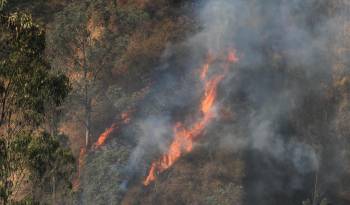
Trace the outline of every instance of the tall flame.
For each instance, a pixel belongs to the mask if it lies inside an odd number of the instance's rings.
[[[217,89],[219,84],[224,78],[228,71],[229,65],[238,61],[238,58],[235,51],[233,50],[228,53],[228,54],[225,60],[225,63],[221,72],[209,76],[209,71],[211,64],[215,61],[210,54],[201,69],[199,78],[203,81],[204,87],[204,95],[202,98],[200,106],[201,117],[195,122],[189,126],[185,126],[181,123],[176,123],[173,130],[174,135],[173,140],[167,152],[158,160],[153,162],[151,165],[148,176],[145,179],[143,183],[146,187],[148,185],[156,179],[156,175],[163,172],[169,168],[184,154],[191,152],[193,148],[193,143],[200,135],[215,116],[214,109],[215,104],[217,95]]]

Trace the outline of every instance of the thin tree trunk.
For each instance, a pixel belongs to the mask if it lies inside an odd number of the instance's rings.
[[[88,73],[88,69],[86,55],[85,44],[88,42],[83,42],[82,45],[83,55],[84,53],[83,60],[84,79],[84,93],[85,97],[84,101],[85,113],[85,144],[86,148],[88,148],[90,144],[91,126],[91,100],[89,96],[89,90]]]
[[[52,183],[53,187],[51,188],[53,188],[52,193],[53,191],[52,200],[52,204],[55,205],[56,203],[56,181],[55,176],[53,176],[52,181],[53,185]]]
[[[87,73],[87,69],[85,66],[84,70],[85,82],[84,92],[85,90],[85,98],[84,102],[85,110],[85,134],[86,148],[90,147],[89,146],[90,135],[91,127],[91,101],[89,97],[88,88],[89,90],[88,85]]]
[[[90,143],[90,139],[88,138],[90,138],[91,122],[91,112],[89,107],[90,107],[88,102],[87,102],[85,110],[86,117],[85,122],[86,126],[85,130],[85,134],[86,148],[88,148]]]

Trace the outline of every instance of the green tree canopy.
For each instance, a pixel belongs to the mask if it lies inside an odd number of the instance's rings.
[[[32,185],[32,197],[35,197],[35,192],[43,188],[45,184],[50,184],[51,180],[46,180],[55,177],[61,179],[61,181],[70,182],[69,178],[62,176],[68,176],[73,170],[74,159],[68,149],[62,147],[58,140],[58,136],[51,135],[44,131],[48,114],[62,104],[70,89],[68,78],[64,75],[59,73],[53,73],[45,58],[44,52],[45,48],[45,31],[37,25],[33,23],[31,16],[21,12],[5,13],[0,18],[0,155],[0,201],[4,204],[8,204],[14,197],[24,184]],[[54,180],[53,187],[58,183]]]

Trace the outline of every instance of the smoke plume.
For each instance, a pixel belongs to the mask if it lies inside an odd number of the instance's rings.
[[[143,104],[143,112],[135,125],[137,144],[129,160],[128,170],[140,170],[141,175],[147,172],[150,161],[166,151],[172,138],[172,124],[178,121],[186,121],[187,114],[193,112],[192,108],[202,91],[194,74],[208,53],[218,56],[230,49],[235,48],[240,59],[238,65],[230,67],[228,75],[220,86],[220,94],[216,105],[216,111],[227,106],[235,115],[235,121],[223,124],[213,137],[220,145],[221,149],[247,153],[247,159],[254,169],[270,169],[271,173],[262,181],[269,184],[261,185],[259,181],[252,182],[256,188],[252,189],[250,196],[255,197],[257,201],[252,200],[252,205],[264,196],[264,188],[269,187],[271,192],[281,190],[285,186],[278,182],[278,175],[282,178],[289,174],[278,168],[273,164],[286,164],[293,167],[294,173],[290,175],[286,183],[290,185],[286,192],[301,189],[303,177],[318,172],[320,165],[320,149],[305,138],[305,133],[299,130],[292,119],[300,117],[298,113],[304,107],[309,95],[315,96],[319,99],[324,99],[326,95],[325,86],[331,84],[332,79],[331,58],[329,48],[331,44],[339,43],[332,37],[340,30],[334,22],[337,16],[326,15],[328,13],[319,11],[326,6],[326,1],[310,0],[269,0],[265,1],[249,0],[209,0],[196,3],[198,20],[202,29],[180,45],[171,45],[163,59],[164,64],[159,69],[162,73],[158,76],[156,86]],[[188,55],[177,55],[178,50],[182,50]],[[209,130],[218,129],[214,126],[207,126]],[[312,126],[312,123],[299,126],[303,127]],[[213,64],[213,70],[217,69],[218,65]],[[268,201],[258,204],[272,204]]]

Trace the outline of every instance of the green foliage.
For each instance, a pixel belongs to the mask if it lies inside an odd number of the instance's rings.
[[[47,177],[51,175],[55,172],[61,176],[65,174],[60,172],[64,172],[63,168],[67,168],[67,165],[63,165],[66,163],[71,166],[70,164],[74,164],[74,159],[69,150],[62,148],[61,147],[58,140],[55,137],[51,136],[47,133],[43,133],[38,136],[32,139],[28,146],[28,152],[27,154],[29,167],[34,178],[39,179],[44,182]],[[73,169],[73,166],[68,168]]]
[[[25,180],[25,175],[26,159],[27,147],[29,143],[31,138],[27,134],[23,133],[19,133],[15,136],[13,136],[11,141],[5,139],[4,136],[0,136],[2,147],[2,155],[0,163],[0,200],[5,204],[8,202],[12,194],[17,192],[20,183]]]
[[[57,185],[65,186],[67,188],[71,187],[70,182],[72,174],[75,168],[75,161],[73,156],[69,149],[65,148],[62,148],[56,138],[46,133],[42,133],[36,136],[34,136],[23,133],[13,137],[12,141],[8,143],[8,146],[3,146],[5,140],[2,140],[2,148],[1,168],[0,170],[1,176],[0,189],[1,196],[0,199],[8,198],[13,193],[17,192],[24,181],[30,181],[33,185],[36,192],[37,192],[49,185],[50,185],[52,176],[58,178]],[[11,179],[12,174],[14,174],[21,178],[21,181],[15,178]],[[11,186],[5,186],[6,183],[11,184]]]
[[[108,150],[103,150],[89,156],[88,161],[84,170],[83,179],[84,184],[83,203],[89,205],[117,204],[118,204],[122,198],[122,192],[120,189],[120,185],[123,179],[122,174],[122,169],[124,168],[130,153],[130,147],[127,147],[120,144],[117,148]]]
[[[44,58],[45,40],[45,32],[39,27],[31,22],[31,17],[26,14],[14,13],[2,19],[1,29],[5,38],[2,38],[0,43],[2,51],[0,55],[0,78],[2,110],[1,122],[4,123],[7,114],[16,112],[21,113],[21,115],[26,122],[32,122],[38,124],[42,121],[44,114],[46,105],[50,104],[59,105],[67,95],[69,90],[68,79],[63,75],[54,75],[50,74],[50,67]]]
[[[61,12],[56,15],[55,22],[52,29],[48,36],[50,45],[54,48],[49,48],[52,52],[52,58],[59,57],[65,62],[65,60],[76,57],[76,48],[78,48],[86,43],[89,34],[86,28],[86,24],[88,20],[88,17],[86,13],[87,7],[85,4],[73,3],[68,6]],[[81,66],[75,65],[76,69]]]
[[[116,12],[118,19],[118,25],[120,26],[123,33],[130,33],[135,30],[138,26],[140,26],[147,21],[151,19],[148,13],[141,9],[134,7],[127,7],[125,8],[121,7],[117,7]]]
[[[48,108],[53,109],[62,104],[69,91],[69,85],[68,78],[62,74],[53,74],[44,56],[45,45],[45,33],[42,28],[32,22],[31,16],[27,14],[19,12],[15,12],[1,16],[0,23],[0,128],[0,146],[1,150],[0,165],[0,201],[4,204],[9,203],[12,198],[24,185],[28,184],[32,186],[33,194],[45,187],[51,182],[50,178],[55,177],[59,178],[56,183],[69,184],[69,177],[74,169],[74,159],[70,151],[60,145],[57,136],[52,136],[39,130],[41,125],[45,122],[48,111],[49,112]],[[34,204],[28,201],[23,204]]]
[[[45,187],[53,186],[63,188],[63,190],[70,190],[72,186],[71,183],[72,179],[72,175],[75,170],[75,160],[70,150],[60,145],[58,138],[64,136],[52,136],[47,133],[41,133],[41,134],[33,138],[32,139],[28,146],[26,155],[27,157],[27,166],[30,173],[30,178],[35,184],[37,190],[36,191],[40,193],[40,191],[45,191]],[[53,182],[52,179],[56,179]]]

